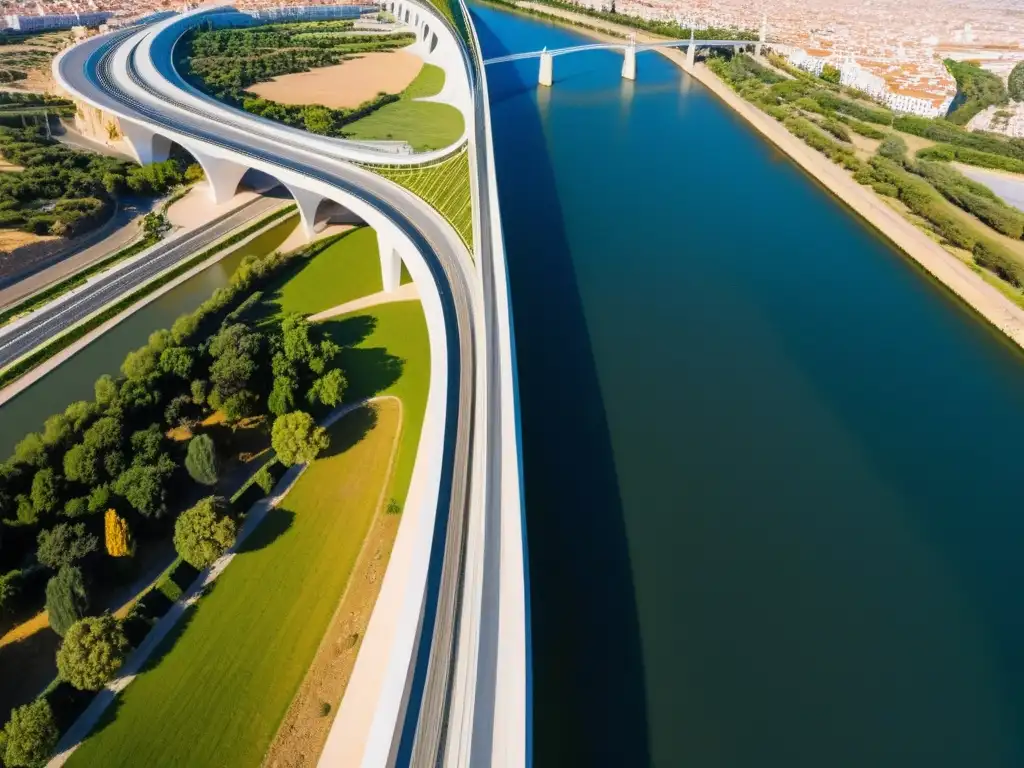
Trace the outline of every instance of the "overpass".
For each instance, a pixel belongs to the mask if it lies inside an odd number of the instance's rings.
[[[174,143],[191,153],[204,170],[213,201],[231,197],[247,170],[256,169],[277,178],[295,198],[306,235],[312,238],[326,203],[342,206],[377,231],[384,290],[395,289],[403,263],[419,289],[428,329],[431,360],[426,411],[408,498],[390,562],[362,647],[382,651],[382,659],[361,652],[348,687],[364,694],[343,699],[321,759],[321,765],[471,765],[524,766],[530,763],[530,677],[524,517],[522,503],[518,402],[509,294],[480,47],[465,5],[452,6],[469,30],[462,34],[432,7],[404,0],[392,6],[417,33],[416,52],[447,72],[443,96],[464,113],[466,132],[453,146],[421,156],[381,155],[365,145],[317,136],[234,110],[191,88],[174,68],[173,51],[182,35],[214,14],[234,11],[228,6],[199,8],[149,26],[91,38],[63,52],[53,65],[57,82],[79,102],[117,120],[128,148],[141,163],[165,158]],[[363,165],[411,165],[443,159],[457,152],[469,153],[474,217],[472,255],[454,229],[425,202]]]
[[[633,35],[628,41],[620,43],[597,43],[510,54],[485,60],[484,64],[488,66],[536,58],[540,60],[538,83],[550,87],[553,83],[553,61],[555,57],[596,50],[611,50],[622,51],[624,55],[622,74],[623,79],[636,80],[636,54],[645,51],[672,48],[686,48],[688,69],[693,69],[697,48],[732,48],[736,51],[749,46],[755,46],[755,55],[760,56],[762,48],[766,42],[765,25],[761,26],[759,40],[739,39],[695,39],[693,29],[689,40],[671,40],[659,41],[637,45]]]

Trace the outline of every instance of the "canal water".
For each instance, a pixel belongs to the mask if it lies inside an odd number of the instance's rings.
[[[640,54],[636,83],[620,80],[621,55],[595,52],[555,59],[554,88],[537,89],[537,60],[488,67],[503,221],[511,275],[521,393],[532,607],[534,743],[536,766],[687,766],[691,768],[1024,766],[1024,484],[1019,481],[1024,433],[1023,358],[760,138],[709,93],[656,53]],[[474,10],[485,57],[580,43],[581,35],[479,5]]]
[[[62,411],[73,401],[94,398],[94,382],[104,374],[119,375],[120,365],[129,352],[145,344],[153,330],[170,327],[178,316],[192,311],[212,295],[215,290],[225,285],[240,262],[248,255],[266,255],[278,248],[297,225],[298,217],[290,216],[251,241],[183,283],[175,287],[123,321],[11,400],[0,406],[0,457],[6,457],[27,432],[41,430],[46,417]]]

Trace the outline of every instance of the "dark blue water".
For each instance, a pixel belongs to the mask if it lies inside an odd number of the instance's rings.
[[[921,767],[1024,766],[1024,485],[1019,481],[1024,433],[1024,367],[1019,355],[743,124],[708,92],[655,53],[640,55],[636,84],[619,79],[620,55],[589,53],[555,59],[555,87],[538,90],[536,60],[488,68],[502,210],[511,273],[521,388],[533,619],[535,760],[538,766]],[[480,6],[475,16],[486,56],[572,44],[580,35]]]

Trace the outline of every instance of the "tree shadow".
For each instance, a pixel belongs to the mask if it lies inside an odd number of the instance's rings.
[[[139,672],[143,674],[157,667],[172,650],[194,619],[201,600],[193,603],[185,608],[174,627],[170,630],[156,647]],[[212,590],[213,584],[208,584],[204,596]]]
[[[357,409],[341,418],[337,423],[330,428],[331,442],[327,449],[320,454],[319,458],[327,458],[341,454],[345,452],[360,442],[376,425],[378,421],[378,415],[375,407],[371,404]]]
[[[523,96],[536,90],[514,66],[487,72],[492,102],[494,140],[513,305],[521,404],[523,467],[529,553],[529,596],[533,709],[531,741],[536,766],[641,767],[651,765],[643,652],[624,514],[610,432],[571,248],[567,238],[547,131],[534,97]],[[510,52],[483,19],[474,13],[482,48],[489,58]],[[561,99],[573,99],[573,92],[552,88],[546,113],[553,115]]]
[[[358,315],[338,320],[329,320],[319,324],[319,328],[333,341],[343,348],[355,347],[369,337],[377,327],[377,318],[371,315]]]
[[[264,548],[272,544],[292,526],[296,515],[293,511],[278,506],[270,509],[264,518],[242,543],[237,550],[238,554],[256,551]]]
[[[405,362],[402,358],[389,354],[385,348],[344,348],[339,355],[340,367],[345,373],[348,383],[345,393],[345,402],[352,402],[378,394],[392,385],[401,377]]]
[[[55,659],[61,640],[59,636],[49,628],[44,628],[18,641],[9,644],[0,649],[0,722],[6,722],[10,712],[13,708],[30,702],[57,674]]]

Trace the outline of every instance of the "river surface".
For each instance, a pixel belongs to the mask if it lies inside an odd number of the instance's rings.
[[[1024,418],[1023,358],[760,138],[705,89],[656,53],[639,55],[637,83],[620,80],[621,55],[595,52],[556,58],[553,89],[537,89],[537,60],[488,67],[503,222],[510,265],[521,394],[532,603],[534,747],[537,766],[686,766],[690,768],[926,768],[1024,766],[1024,484],[1020,480]],[[474,8],[485,57],[576,44],[581,35],[488,7]]]
[[[73,401],[94,398],[94,382],[104,374],[119,375],[120,366],[127,354],[145,344],[153,331],[171,326],[176,318],[195,309],[217,289],[225,285],[240,262],[248,255],[266,255],[278,248],[295,228],[298,218],[290,216],[229,255],[167,292],[124,320],[12,399],[0,406],[0,457],[7,457],[26,432],[41,430],[44,420],[52,414],[61,412]]]

